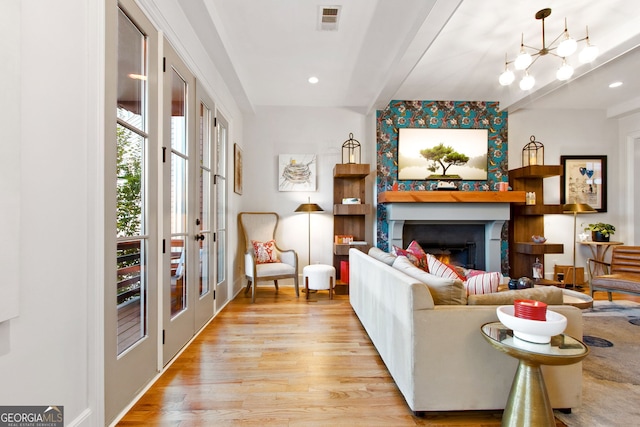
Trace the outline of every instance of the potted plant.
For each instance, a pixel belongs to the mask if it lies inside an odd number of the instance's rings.
[[[585,231],[591,231],[592,235],[592,240],[598,242],[608,242],[611,234],[612,236],[615,232],[615,228],[613,225],[600,222],[591,224],[589,224],[585,229]]]

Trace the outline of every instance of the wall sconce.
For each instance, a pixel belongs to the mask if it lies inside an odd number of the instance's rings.
[[[522,163],[523,167],[525,166],[538,165],[544,165],[544,147],[542,143],[535,140],[535,136],[533,134],[530,138],[530,142],[526,144],[523,148],[522,153]]]
[[[351,132],[349,135],[349,139],[343,143],[342,148],[342,164],[359,164],[361,159],[361,145],[358,141],[353,138],[353,134]]]

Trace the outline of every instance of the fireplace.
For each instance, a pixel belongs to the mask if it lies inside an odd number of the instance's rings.
[[[467,251],[466,258],[458,263],[475,264],[476,268],[488,271],[501,271],[501,237],[502,229],[510,214],[510,203],[468,203],[464,202],[448,203],[424,203],[420,202],[402,203],[391,203],[386,204],[389,241],[389,245],[395,245],[399,247],[406,247],[413,239],[417,240],[427,252],[429,248],[438,250],[440,245],[450,252],[455,252],[459,245],[467,246],[459,252]],[[445,233],[441,235],[441,230],[452,229],[465,230],[461,239],[453,238]],[[410,235],[415,227],[420,230],[417,238]],[[476,259],[470,261],[466,259],[471,256]],[[474,244],[467,245],[468,241]]]
[[[413,240],[417,241],[424,250],[447,264],[456,265],[471,269],[484,270],[486,266],[485,243],[485,226],[481,224],[436,224],[422,223],[417,221],[404,225],[403,230],[403,243],[405,247]]]

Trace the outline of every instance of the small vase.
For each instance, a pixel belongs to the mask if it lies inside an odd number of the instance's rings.
[[[596,242],[609,242],[610,236],[606,236],[606,238],[601,232],[593,231],[592,234],[592,240]]]

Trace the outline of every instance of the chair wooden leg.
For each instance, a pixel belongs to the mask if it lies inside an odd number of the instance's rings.
[[[245,296],[248,293],[252,286],[252,281],[250,280],[249,279],[246,287],[245,290]]]
[[[334,288],[334,282],[333,277],[330,277],[330,285],[329,292],[330,300],[334,299],[333,298]]]
[[[299,283],[297,275],[295,278],[294,276],[294,283],[296,295],[296,297],[299,297]]]
[[[610,292],[608,292],[608,299],[611,303],[612,301],[612,293]]]
[[[277,279],[276,281],[275,279],[274,282],[276,290],[279,290],[278,283]]]
[[[256,285],[254,282],[254,285],[252,287],[252,303],[255,303],[255,295],[256,289]]]
[[[309,277],[305,277],[305,288],[306,298],[308,301],[309,297],[309,285],[308,287],[309,281]]]

